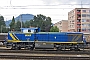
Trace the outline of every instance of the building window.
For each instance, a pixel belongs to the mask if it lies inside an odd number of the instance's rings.
[[[83,10],[81,11],[85,13],[86,11],[87,10]]]
[[[90,14],[87,14],[87,17],[90,17]]]
[[[77,22],[80,22],[80,20],[77,20]]]
[[[88,22],[90,22],[90,20],[85,20]]]
[[[82,31],[86,31],[86,28],[83,28]]]
[[[79,22],[79,20],[76,21]]]
[[[81,25],[84,26],[84,24]]]
[[[62,24],[60,23],[59,23],[60,25]]]
[[[72,24],[74,24],[73,22]]]
[[[79,23],[77,26],[81,26]]]
[[[86,14],[82,14],[82,17],[86,17]]]
[[[90,14],[90,9],[89,12]]]
[[[70,25],[70,28],[74,27],[72,26],[74,25]]]
[[[74,21],[75,20],[71,21],[74,22]]]
[[[90,27],[90,24],[87,25]]]
[[[86,20],[84,19],[82,19],[82,22],[86,22]]]
[[[71,17],[74,18],[74,15]]]
[[[85,24],[82,24],[83,27],[87,27],[89,25]]]
[[[71,17],[70,18],[71,20]]]
[[[87,30],[90,31],[90,29]]]
[[[71,24],[71,21],[70,22]]]

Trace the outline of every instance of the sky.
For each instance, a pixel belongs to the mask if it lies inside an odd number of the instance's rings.
[[[90,2],[90,0],[0,0],[0,15],[4,16],[4,20],[6,21],[12,19],[13,16],[16,17],[21,14],[34,14],[32,15],[42,14],[48,17],[48,16],[51,17],[52,21],[52,23],[55,23],[62,20],[68,20],[68,12],[74,9],[75,8],[82,8],[80,7],[86,8],[90,8],[90,4],[89,6]],[[84,5],[87,4],[89,5]]]

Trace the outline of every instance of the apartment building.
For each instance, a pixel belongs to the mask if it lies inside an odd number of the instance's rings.
[[[68,12],[68,31],[72,32],[76,31],[77,32],[81,32],[90,33],[90,8],[76,8],[72,10],[73,11]]]
[[[68,30],[68,20],[64,20],[60,21],[54,24],[55,27],[56,25],[59,29],[59,32],[67,32]]]

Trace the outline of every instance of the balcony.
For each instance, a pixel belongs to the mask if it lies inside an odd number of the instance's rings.
[[[77,28],[81,28],[81,26],[77,26]]]
[[[77,19],[81,19],[81,17],[77,17]]]
[[[77,22],[77,24],[81,24],[81,22]]]
[[[81,14],[81,12],[77,12],[77,14]]]
[[[77,29],[77,32],[81,32],[81,29]]]

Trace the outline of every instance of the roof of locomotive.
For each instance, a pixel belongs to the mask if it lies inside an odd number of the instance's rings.
[[[40,34],[49,34],[47,33],[52,34],[84,34],[81,32],[37,32]]]
[[[22,30],[26,29],[31,30],[37,29],[39,28],[35,28],[31,27],[33,28],[19,28]]]

